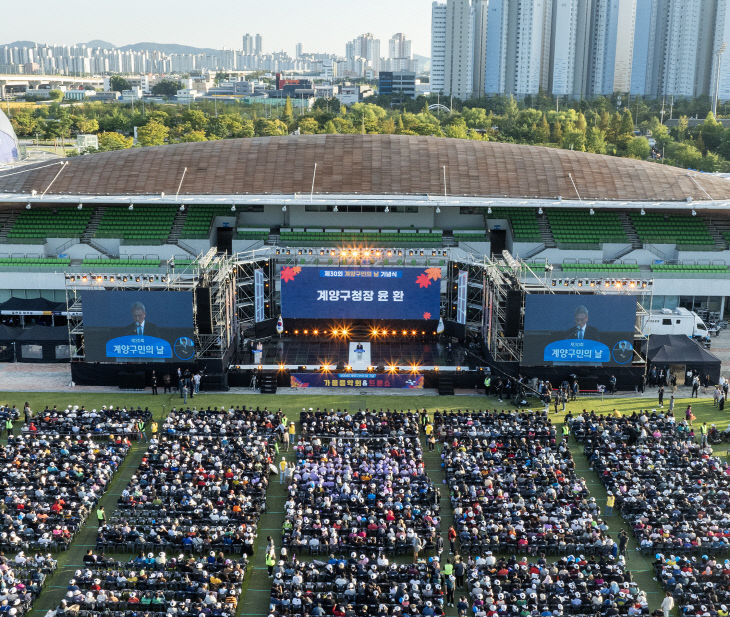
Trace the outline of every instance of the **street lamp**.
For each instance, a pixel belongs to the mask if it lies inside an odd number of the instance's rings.
[[[722,54],[723,54],[727,47],[727,43],[723,42],[720,46],[715,52],[716,58],[715,90],[714,94],[713,105],[713,114],[716,118],[717,114],[717,109],[719,93],[720,77],[720,66]]]

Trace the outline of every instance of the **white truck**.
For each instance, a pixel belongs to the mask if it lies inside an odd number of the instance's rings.
[[[667,334],[674,335],[685,335],[689,337],[696,337],[707,338],[709,335],[708,328],[700,317],[696,313],[685,308],[680,307],[673,310],[669,309],[653,310],[649,314],[644,316],[642,322],[642,334],[646,336]]]

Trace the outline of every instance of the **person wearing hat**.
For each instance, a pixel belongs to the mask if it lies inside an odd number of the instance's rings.
[[[288,451],[290,446],[293,447],[295,442],[295,437],[296,429],[295,424],[292,420],[289,425],[288,431],[289,439],[287,443],[287,446],[286,450]]]

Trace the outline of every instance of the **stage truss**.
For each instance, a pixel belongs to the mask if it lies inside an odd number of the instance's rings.
[[[71,362],[85,362],[82,292],[98,290],[137,291],[170,291],[191,292],[193,296],[193,322],[194,338],[198,352],[195,359],[203,361],[208,360],[226,361],[237,335],[236,294],[236,266],[233,260],[225,255],[217,255],[213,248],[188,266],[175,268],[174,259],[167,262],[166,272],[142,273],[133,271],[66,275],[65,285]],[[198,313],[199,295],[202,288],[210,291],[210,328]]]

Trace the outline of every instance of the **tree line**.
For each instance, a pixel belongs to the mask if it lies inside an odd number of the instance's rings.
[[[510,97],[491,97],[457,104],[450,112],[428,110],[434,99],[400,100],[392,97],[377,97],[372,102],[360,103],[345,107],[336,100],[318,99],[311,109],[301,110],[289,100],[278,108],[262,103],[249,104],[203,101],[188,105],[161,103],[112,104],[99,102],[64,104],[57,102],[15,111],[10,118],[18,136],[45,139],[70,138],[76,134],[97,134],[100,152],[135,147],[133,136],[136,128],[137,146],[154,146],[173,143],[292,134],[388,134],[419,135],[537,145],[656,161],[709,172],[730,171],[730,132],[710,112],[698,126],[690,127],[688,113],[704,106],[704,102],[678,102],[674,110],[680,119],[671,129],[661,122],[667,114],[665,108],[639,100],[625,107],[606,97],[590,101],[577,101],[561,107],[552,99],[528,98],[519,102]]]

